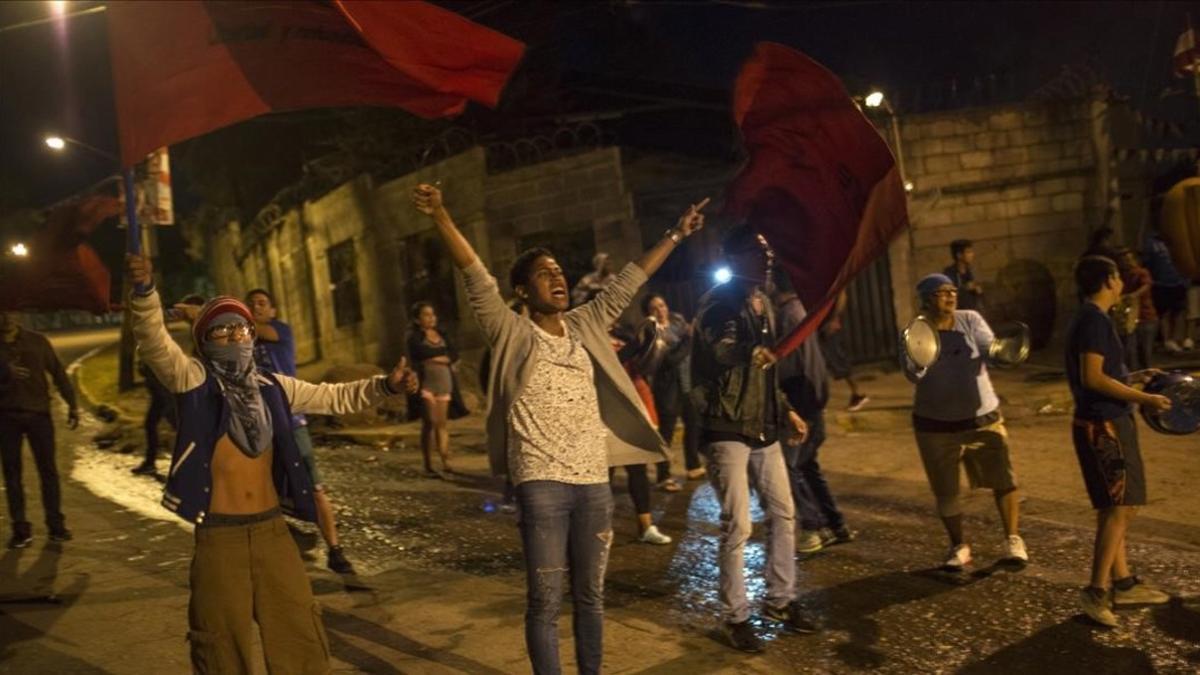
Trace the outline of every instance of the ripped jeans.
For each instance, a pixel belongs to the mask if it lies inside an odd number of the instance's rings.
[[[522,538],[527,578],[526,642],[533,671],[537,675],[560,674],[557,627],[565,577],[569,572],[573,606],[573,623],[576,658],[579,674],[593,674],[601,671],[603,620],[603,582],[612,537],[611,520],[613,508],[612,494],[608,483],[577,485],[551,481],[528,481],[516,486],[520,513],[519,526]]]

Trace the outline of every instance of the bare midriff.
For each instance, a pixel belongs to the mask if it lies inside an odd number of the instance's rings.
[[[212,481],[212,493],[209,509],[211,513],[231,515],[260,513],[279,506],[278,498],[272,479],[273,448],[269,448],[257,458],[249,458],[237,448],[226,434],[218,440],[214,451],[211,469]]]

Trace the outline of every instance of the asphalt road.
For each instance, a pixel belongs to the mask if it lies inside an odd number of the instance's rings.
[[[1169,606],[1121,611],[1122,627],[1105,631],[1090,624],[1076,612],[1076,591],[1086,577],[1092,532],[1076,471],[1063,457],[1063,417],[1024,417],[1009,424],[1021,474],[1029,478],[1022,526],[1033,560],[1022,571],[996,564],[1002,538],[989,495],[978,493],[967,498],[967,531],[975,547],[976,565],[963,575],[946,574],[934,568],[945,544],[911,447],[911,430],[887,423],[889,406],[902,407],[903,390],[891,401],[882,381],[872,391],[881,424],[864,431],[835,431],[822,455],[828,476],[860,540],[797,559],[802,600],[826,627],[818,636],[791,636],[762,624],[771,639],[767,653],[750,657],[727,648],[719,637],[716,599],[718,512],[710,486],[693,481],[679,494],[655,493],[656,519],[675,542],[659,548],[634,542],[634,516],[622,485],[617,486],[616,534],[607,575],[605,670],[616,673],[804,672],[967,673],[1196,673],[1200,669],[1200,529],[1192,515],[1200,504],[1192,489],[1169,482],[1194,470],[1194,441],[1145,436],[1147,452],[1174,462],[1151,477],[1164,503],[1150,506],[1130,534],[1130,555],[1140,573],[1178,596]],[[315,591],[322,605],[338,672],[421,673],[527,672],[521,633],[524,581],[514,517],[497,510],[498,485],[485,474],[478,424],[467,420],[453,429],[462,475],[450,481],[421,479],[412,426],[382,444],[356,444],[328,436],[318,445],[319,462],[338,509],[345,544],[361,575],[343,578],[327,571],[312,527],[297,527],[297,540],[307,552]],[[160,482],[127,473],[138,457],[96,449],[90,439],[103,425],[89,417],[78,432],[60,432],[66,511],[77,540],[61,546],[38,539],[30,550],[6,552],[0,560],[0,672],[188,672],[185,640],[190,533],[157,504]],[[746,552],[751,600],[761,600],[765,542],[760,525]],[[55,340],[65,359],[115,337],[75,333]],[[568,602],[560,623],[564,660],[571,661]],[[1033,386],[1014,379],[1004,392],[1011,399],[1034,395]],[[26,490],[37,509],[36,478],[27,466]]]

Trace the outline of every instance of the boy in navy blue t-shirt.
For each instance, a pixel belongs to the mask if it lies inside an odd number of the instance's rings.
[[[1124,363],[1122,345],[1107,311],[1120,299],[1123,286],[1116,264],[1105,256],[1085,256],[1076,264],[1075,279],[1081,303],[1067,333],[1065,361],[1069,384],[1075,403],[1072,435],[1084,482],[1098,519],[1090,585],[1081,591],[1081,605],[1088,617],[1109,628],[1118,625],[1112,607],[1166,603],[1169,595],[1140,581],[1130,570],[1126,559],[1125,532],[1138,506],[1146,504],[1146,486],[1133,411],[1134,403],[1166,411],[1171,405],[1170,399],[1131,388],[1129,382],[1143,382],[1154,370],[1130,373]]]

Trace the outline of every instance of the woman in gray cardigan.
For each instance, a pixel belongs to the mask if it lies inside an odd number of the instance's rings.
[[[689,208],[658,244],[628,265],[594,299],[572,310],[564,273],[550,250],[535,248],[520,254],[509,271],[513,292],[530,310],[527,318],[510,311],[498,292],[497,284],[443,206],[441,191],[424,183],[413,190],[415,208],[432,218],[465,282],[467,296],[491,350],[487,423],[489,455],[493,474],[508,474],[516,488],[527,577],[526,641],[534,673],[561,673],[558,653],[557,622],[565,573],[571,573],[576,657],[579,673],[600,673],[602,654],[603,579],[611,538],[612,495],[608,487],[608,467],[663,461],[667,450],[609,342],[608,329],[636,295],[640,287],[682,240],[702,227],[706,200]]]

